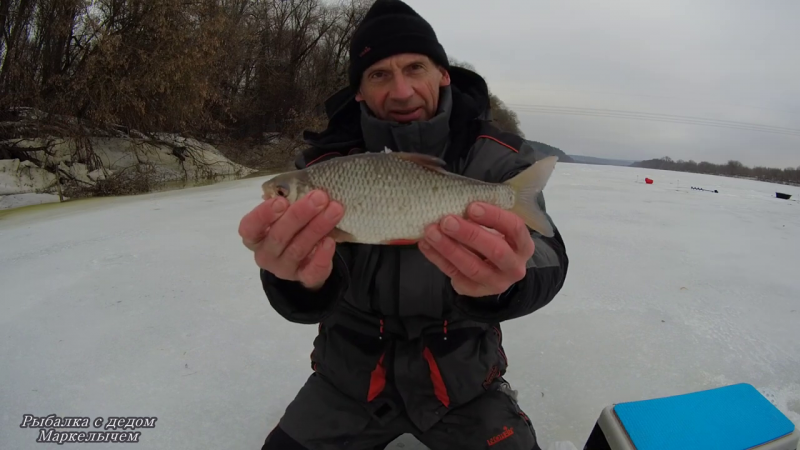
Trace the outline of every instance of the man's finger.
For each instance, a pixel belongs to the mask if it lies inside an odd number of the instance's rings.
[[[452,286],[458,294],[476,297],[487,295],[487,288],[469,279],[463,274],[427,242],[423,240],[419,243],[419,247],[424,256],[440,269],[446,275],[450,278]]]
[[[480,297],[490,295],[489,289],[463,276],[451,279],[451,284],[456,292],[463,295],[474,297]]]
[[[242,240],[245,247],[254,252],[258,249],[262,241],[261,240],[257,241],[250,241],[248,240],[243,238]]]
[[[312,289],[319,289],[329,277],[332,271],[332,260],[335,250],[335,243],[333,239],[329,237],[325,237],[315,248],[314,252],[303,266],[298,270],[298,280],[305,286]]]
[[[293,203],[279,219],[272,224],[270,230],[261,246],[261,249],[274,257],[279,257],[283,252],[298,232],[304,227],[318,214],[325,208],[328,202],[328,197],[326,193],[321,191],[313,191],[309,194]]]
[[[519,257],[504,238],[496,233],[491,232],[482,226],[459,217],[449,216],[442,221],[441,229],[454,240],[484,257],[497,267],[500,272],[514,271],[520,266]]]
[[[489,264],[488,264],[447,235],[443,233],[439,225],[431,225],[426,230],[425,240],[461,273],[467,277],[481,284],[488,284],[502,275]]]
[[[512,212],[493,205],[480,202],[474,202],[468,209],[468,217],[475,222],[488,228],[494,229],[501,233],[511,245],[514,250],[519,254],[528,257],[533,254],[534,249],[529,230],[522,219],[517,215]]]
[[[263,240],[270,225],[278,219],[285,210],[288,204],[284,198],[268,199],[257,206],[243,217],[240,222],[238,232],[245,245],[252,250],[262,240]]]
[[[313,248],[326,236],[334,229],[343,216],[344,210],[341,204],[332,201],[323,212],[315,216],[311,220],[292,240],[287,246],[280,259],[282,262],[287,261],[296,267],[305,259],[306,259]]]
[[[422,254],[438,268],[443,273],[450,278],[458,277],[460,273],[456,267],[428,243],[424,240],[419,242],[418,246]]]

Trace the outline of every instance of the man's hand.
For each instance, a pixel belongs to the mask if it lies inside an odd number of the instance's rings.
[[[438,224],[433,224],[426,228],[425,239],[419,243],[419,247],[424,255],[450,278],[454,289],[459,294],[474,297],[498,295],[506,291],[510,286],[524,278],[526,274],[526,263],[534,253],[535,245],[524,222],[516,214],[485,203],[473,203],[468,210],[469,220],[455,216],[447,216]]]
[[[335,250],[335,241],[327,236],[337,225],[343,216],[344,208],[338,203],[329,201],[327,194],[321,191],[313,191],[290,206],[285,198],[279,197],[267,200],[247,214],[242,218],[239,227],[239,233],[245,246],[254,252],[255,261],[259,267],[272,273],[278,278],[291,281],[298,281],[308,289],[315,290],[321,288],[332,272],[332,260]]]

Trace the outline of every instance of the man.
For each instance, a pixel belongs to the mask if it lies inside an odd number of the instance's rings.
[[[267,299],[279,314],[294,323],[319,324],[311,359],[312,373],[266,440],[262,449],[302,450],[345,449],[381,449],[401,434],[411,433],[431,449],[539,449],[531,422],[517,404],[514,392],[503,377],[509,364],[502,346],[501,322],[529,314],[548,304],[563,286],[569,263],[560,232],[548,239],[528,229],[516,215],[485,204],[472,204],[467,218],[449,217],[427,228],[426,238],[417,244],[386,246],[335,243],[327,236],[343,216],[343,207],[318,190],[290,205],[282,198],[265,201],[242,219],[239,231],[246,246],[254,251]],[[297,169],[355,152],[399,151],[428,153],[444,159],[450,171],[490,182],[505,181],[529,166],[536,157],[521,137],[502,131],[490,123],[489,93],[484,79],[471,71],[448,66],[447,56],[430,25],[407,5],[397,0],[377,0],[355,32],[350,49],[350,85],[327,100],[328,128],[320,133],[305,133],[310,146],[296,161]]]

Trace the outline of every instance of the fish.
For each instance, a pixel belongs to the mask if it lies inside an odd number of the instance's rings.
[[[443,159],[420,153],[387,151],[362,153],[332,158],[307,167],[278,174],[262,184],[262,199],[266,200],[280,196],[286,198],[291,205],[313,190],[325,191],[332,201],[340,202],[344,209],[344,214],[337,226],[329,235],[338,243],[345,242],[379,245],[411,245],[423,239],[425,227],[449,215],[466,216],[467,207],[474,202],[484,202],[512,212],[519,216],[529,228],[546,237],[553,237],[554,230],[547,216],[539,207],[538,197],[546,185],[555,167],[558,157],[550,156],[537,161],[505,183],[490,183],[447,171]]]

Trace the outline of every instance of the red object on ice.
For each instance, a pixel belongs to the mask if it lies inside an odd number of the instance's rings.
[[[649,178],[645,178],[645,182],[648,184],[653,184],[653,180]]]

